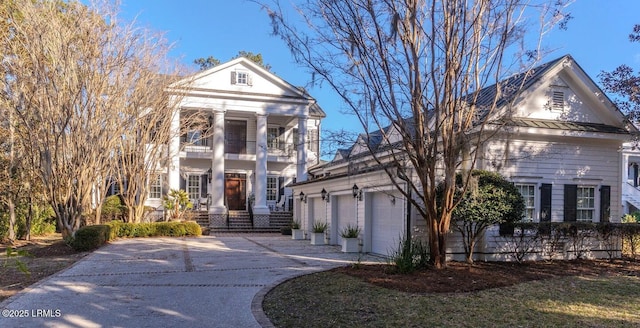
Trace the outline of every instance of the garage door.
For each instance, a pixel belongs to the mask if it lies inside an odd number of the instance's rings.
[[[335,224],[336,228],[336,243],[332,243],[340,245],[342,242],[342,238],[340,235],[343,229],[349,225],[356,226],[355,209],[355,198],[351,195],[342,195],[344,196],[338,196],[335,200],[337,204],[333,205],[337,207],[337,216]]]
[[[386,193],[377,192],[371,194],[371,249],[372,253],[384,255],[390,255],[397,249],[399,241],[404,234],[404,223],[406,219],[404,216],[404,203],[398,192]],[[391,200],[391,194],[395,197],[395,205]]]
[[[315,197],[308,200],[313,202],[313,213],[311,217],[309,229],[311,230],[314,223],[319,222],[327,222],[327,203],[319,197]]]

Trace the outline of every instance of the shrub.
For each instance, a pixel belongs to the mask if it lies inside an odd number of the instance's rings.
[[[98,248],[103,245],[110,240],[110,233],[111,227],[108,225],[94,225],[90,226],[86,226],[79,229],[75,234],[73,238],[70,243],[73,248],[78,251],[87,251],[92,250]]]
[[[289,227],[281,227],[281,229],[280,230],[282,235],[291,235],[292,233],[292,229]]]
[[[328,228],[328,224],[325,222],[316,222],[313,224],[312,231],[315,233],[324,233]]]
[[[111,195],[113,196],[106,197],[102,206],[101,211],[101,216],[104,217],[105,221],[110,220],[122,220],[125,216],[126,207],[122,203],[120,196],[116,195]]]
[[[349,223],[341,232],[341,237],[344,238],[358,238],[358,237],[360,233],[360,227],[358,226],[351,226]]]
[[[300,221],[298,220],[293,220],[291,223],[291,229],[300,229]]]
[[[413,240],[409,241],[404,238],[400,240],[398,249],[390,256],[390,260],[396,269],[398,273],[404,273],[402,274],[410,273],[418,269],[427,267],[429,260],[429,253],[428,246],[420,240]]]
[[[457,191],[454,197],[459,202],[453,211],[452,228],[461,234],[467,262],[472,263],[475,246],[488,227],[493,225],[519,221],[525,208],[524,201],[519,191],[513,184],[498,173],[481,170],[473,170],[471,174],[469,183],[466,192]],[[462,174],[456,174],[456,185],[461,189],[463,182]],[[442,187],[439,188],[439,204],[442,200]]]

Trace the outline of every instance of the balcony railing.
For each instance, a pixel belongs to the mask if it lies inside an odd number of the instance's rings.
[[[226,139],[224,145],[225,149],[225,153],[230,154],[256,155],[256,141]],[[278,141],[267,144],[267,153],[268,155],[289,157],[294,156],[297,149],[296,145],[293,143],[282,142]],[[203,139],[192,142],[188,142],[183,137],[182,141],[182,145],[185,151],[190,152],[209,152],[214,148],[210,146],[210,139]]]

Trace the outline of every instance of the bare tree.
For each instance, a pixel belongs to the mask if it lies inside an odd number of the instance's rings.
[[[0,40],[3,60],[0,64],[2,79],[2,105],[13,111],[18,122],[17,138],[29,156],[43,186],[45,196],[55,212],[58,225],[64,236],[72,235],[96,205],[93,194],[104,195],[105,182],[117,164],[116,150],[123,135],[134,125],[136,117],[127,110],[139,104],[140,94],[158,88],[148,88],[151,78],[164,70],[166,61],[156,61],[165,55],[168,47],[162,38],[130,25],[119,25],[116,9],[105,2],[89,6],[74,1],[42,0],[10,0],[0,4],[4,37]],[[150,99],[155,95],[144,95]]]
[[[431,261],[438,269],[446,266],[446,241],[452,214],[457,202],[454,198],[456,172],[464,168],[463,187],[466,191],[470,169],[474,164],[478,149],[492,129],[485,129],[485,125],[497,116],[504,93],[518,90],[503,90],[499,83],[491,90],[483,89],[505,78],[512,68],[524,69],[508,59],[512,55],[518,58],[526,54],[515,49],[522,44],[532,44],[533,50],[527,53],[533,61],[539,57],[537,39],[556,23],[568,17],[562,15],[563,1],[483,0],[479,1],[445,0],[398,0],[305,1],[296,9],[304,27],[286,20],[284,11],[277,1],[273,6],[263,5],[272,19],[273,31],[285,41],[298,61],[310,69],[314,76],[332,87],[360,121],[366,133],[379,130],[387,147],[380,153],[380,147],[371,150],[371,156],[379,163],[390,161],[397,167],[383,166],[392,182],[410,201],[427,223]],[[524,18],[535,12],[540,15],[541,27],[531,41],[527,35],[529,24]],[[441,182],[444,188],[441,206],[436,205],[436,188]],[[395,129],[382,129],[392,123]],[[393,134],[401,137],[394,140]]]

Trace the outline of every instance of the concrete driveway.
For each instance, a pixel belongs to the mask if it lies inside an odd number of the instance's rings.
[[[262,297],[270,289],[279,283],[292,277],[344,265],[358,260],[358,254],[342,254],[338,246],[310,246],[309,241],[291,240],[288,236],[238,234],[191,238],[158,238],[118,240],[92,253],[68,269],[34,285],[1,303],[0,327],[250,327],[271,326],[261,310]],[[380,262],[381,258],[362,256],[362,262]]]

